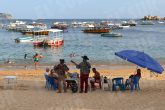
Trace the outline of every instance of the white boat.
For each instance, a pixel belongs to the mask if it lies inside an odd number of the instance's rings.
[[[63,34],[63,30],[55,29],[50,29],[48,30],[49,32],[48,36],[45,36],[45,37],[42,35],[40,35],[40,39],[38,36],[34,36],[35,40],[34,39],[33,44],[34,46],[43,47],[50,46],[48,47],[55,46],[60,46],[64,44]]]
[[[15,42],[19,43],[20,42],[32,42],[33,40],[33,38],[31,37],[18,37],[20,38],[16,38],[15,41]]]
[[[128,25],[124,25],[126,26],[120,25],[119,28],[123,28],[123,29],[131,27]]]
[[[7,25],[6,29],[10,31],[20,31],[21,28],[25,25],[26,25],[26,22],[20,21],[16,21],[13,23],[9,23],[11,24]]]
[[[153,25],[155,24],[151,21],[143,21],[142,20],[141,25]]]
[[[52,46],[60,46],[64,44],[63,34],[63,30],[55,29],[50,29],[48,30],[49,32],[49,37],[47,38],[45,43],[47,44],[45,45]]]
[[[118,33],[102,33],[101,36],[104,37],[122,37],[122,34]]]
[[[162,21],[158,21],[159,24],[164,24],[164,22]]]

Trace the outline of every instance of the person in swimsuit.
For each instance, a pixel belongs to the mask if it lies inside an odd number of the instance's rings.
[[[33,57],[34,61],[35,69],[37,69],[37,67],[39,64],[39,59],[43,57],[42,56],[37,54],[37,52]]]

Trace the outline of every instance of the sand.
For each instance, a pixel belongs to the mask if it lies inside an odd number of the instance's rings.
[[[73,93],[69,90],[65,93],[60,94],[53,90],[48,90],[44,88],[45,82],[43,75],[44,69],[37,70],[33,70],[15,69],[13,70],[0,70],[0,110],[165,110],[165,74],[160,75],[156,76],[155,75],[151,76],[148,70],[142,68],[142,79],[140,80],[140,84],[141,90],[139,91],[130,92],[130,90],[126,90],[125,92],[118,91],[114,92],[108,90],[104,91],[99,89],[88,93],[87,94]],[[103,69],[98,69],[102,76],[103,75],[110,77],[108,78],[121,77],[128,78],[129,75],[134,73],[136,67],[122,67],[120,68]],[[8,85],[5,83],[4,76],[9,75],[14,75],[18,77],[16,86]],[[73,69],[69,72],[79,72]],[[92,72],[91,75],[92,77]]]

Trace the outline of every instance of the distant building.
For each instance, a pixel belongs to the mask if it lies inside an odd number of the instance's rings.
[[[12,15],[10,14],[4,13],[0,13],[0,19],[12,19]]]

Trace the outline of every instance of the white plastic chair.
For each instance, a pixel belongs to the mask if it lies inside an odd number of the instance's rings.
[[[101,84],[102,90],[105,90],[105,88],[108,88],[109,91],[111,87],[110,88],[111,83],[110,85],[110,80],[111,79],[107,78],[107,82],[104,82],[104,76],[101,76]]]
[[[91,77],[89,77],[88,80],[88,84],[89,92],[93,91],[92,90],[91,83],[91,81],[95,79]]]

